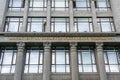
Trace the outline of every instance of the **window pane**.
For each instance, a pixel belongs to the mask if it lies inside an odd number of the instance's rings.
[[[110,65],[110,68],[111,72],[119,72],[118,65]]]
[[[56,65],[56,72],[65,72],[65,65]]]
[[[91,64],[91,57],[89,52],[82,52],[82,56],[83,64]]]
[[[59,64],[65,64],[65,52],[61,50],[57,50],[56,53],[56,63]]]
[[[28,65],[25,65],[24,73],[28,73]]]
[[[110,23],[103,23],[101,24],[102,28],[102,31],[105,32],[110,32],[111,30],[111,29],[110,25],[111,27]]]
[[[44,69],[42,67],[44,66],[40,65],[39,66],[39,73],[42,73],[42,69]]]
[[[4,56],[3,60],[3,64],[11,64],[12,58],[12,51],[10,50],[6,50]]]
[[[38,56],[39,58],[38,50],[32,50],[30,56],[30,64],[38,64]]]
[[[83,68],[84,72],[92,72],[92,66],[90,65],[83,65]]]
[[[117,60],[116,53],[114,52],[108,52],[108,56],[109,64],[117,64]]]
[[[11,73],[14,73],[15,71],[15,65],[13,65],[11,69]]]
[[[36,65],[29,65],[29,73],[37,73],[38,71],[38,66]]]
[[[10,73],[10,66],[2,66],[1,74],[2,73]]]

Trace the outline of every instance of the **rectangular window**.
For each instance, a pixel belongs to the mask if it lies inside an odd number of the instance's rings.
[[[47,7],[47,0],[30,0],[29,11],[46,11]]]
[[[74,24],[76,33],[77,32],[93,32],[93,23],[92,18],[74,18]]]
[[[67,47],[62,46],[58,46],[56,47],[52,47],[52,61],[51,59],[52,63],[51,67],[52,66],[51,68],[52,72],[70,72],[70,68],[69,55],[70,57],[69,52],[69,48]]]
[[[104,52],[104,56],[105,64],[106,72],[120,72],[120,52],[118,47],[104,47],[104,51],[102,52]]]
[[[95,4],[98,11],[107,11],[111,9],[110,2],[110,0],[97,0]]]
[[[64,11],[68,10],[69,6],[69,0],[52,0],[52,10],[57,11]]]
[[[52,18],[51,23],[51,32],[69,32],[69,18]]]
[[[76,7],[75,5],[74,10],[78,10],[76,11],[81,10],[90,10],[91,9],[90,0],[76,0],[75,3]]]
[[[27,32],[45,32],[46,22],[46,18],[28,18]]]
[[[0,58],[0,73],[14,73],[15,71],[16,60],[17,48],[15,47],[1,47]]]
[[[11,11],[23,11],[24,10],[25,0],[9,0],[9,4],[8,9]]]
[[[20,30],[21,29],[22,29],[23,22],[23,18],[6,18],[5,25],[5,32],[19,32]]]
[[[97,21],[99,26],[101,30],[101,32],[114,32],[115,30],[113,19],[114,18],[98,18]]]
[[[43,54],[44,56],[43,52],[44,54],[43,47],[27,47],[26,57],[25,66],[24,73],[42,73],[43,67]]]
[[[94,52],[94,47],[92,46],[78,46],[77,53],[78,51],[78,60],[79,72],[97,72],[96,65],[95,57]]]

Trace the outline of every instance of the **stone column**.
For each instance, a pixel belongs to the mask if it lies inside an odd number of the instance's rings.
[[[45,31],[48,32],[50,32],[50,28],[51,24],[50,25],[51,21],[51,0],[48,0],[47,11],[47,26],[45,27]]]
[[[117,32],[120,32],[120,6],[119,8],[120,4],[120,0],[110,0],[111,4],[112,11],[114,19],[115,27]]]
[[[95,0],[91,0],[91,5],[92,13],[93,25],[94,32],[101,32],[100,29],[99,25],[97,23],[97,18],[95,5]]]
[[[75,32],[74,21],[74,15],[73,4],[73,0],[70,0],[69,3],[69,10],[70,22],[70,32]]]
[[[24,62],[25,58],[24,55],[24,51],[25,43],[21,42],[17,44],[18,48],[17,56],[16,60],[17,58],[16,63],[16,67],[15,71],[14,80],[22,80],[22,76],[24,68]]]
[[[77,75],[79,75],[78,70],[79,72],[78,67],[78,63],[77,65],[78,61],[77,54],[77,48],[76,50],[77,43],[75,42],[71,42],[70,45],[70,56],[71,54],[70,58],[71,62],[70,60],[71,64],[70,63],[71,67],[71,75],[72,79],[70,80],[79,80],[79,76]]]
[[[43,80],[50,80],[51,68],[51,63],[50,59],[51,61],[50,57],[51,45],[52,44],[48,42],[44,42],[46,43],[43,43],[44,47],[44,58],[43,71]]]
[[[4,30],[4,26],[6,17],[6,13],[8,9],[6,8],[8,8],[8,4],[9,0],[0,0],[0,32],[3,32]]]
[[[97,42],[96,45],[96,53],[97,65],[98,73],[99,71],[100,80],[107,80],[107,76],[105,68],[104,60],[103,47],[102,49],[103,43],[101,42]]]
[[[28,19],[29,6],[30,0],[25,0],[24,15],[23,16],[23,26],[20,31],[21,32],[26,32],[27,30],[27,19],[28,21],[27,17]]]

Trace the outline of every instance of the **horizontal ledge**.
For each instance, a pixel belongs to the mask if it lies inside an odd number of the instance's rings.
[[[1,31],[0,36],[11,37],[111,37],[120,36],[120,33],[116,32],[2,32]]]

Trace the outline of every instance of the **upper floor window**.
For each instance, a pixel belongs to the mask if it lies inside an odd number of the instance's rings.
[[[20,30],[21,28],[22,30],[23,18],[6,18],[5,27],[5,32],[19,32]]]
[[[30,0],[29,11],[42,11],[47,9],[47,0]]]
[[[107,11],[111,9],[110,2],[110,0],[97,0],[95,4],[95,8],[96,6],[97,10],[102,11]]]
[[[101,32],[114,32],[115,31],[114,22],[113,24],[113,19],[111,18],[98,18],[97,20],[99,27],[100,25]]]
[[[54,72],[70,72],[70,63],[69,56],[70,56],[69,52],[69,48],[64,46],[59,46],[55,47],[52,47],[52,62],[51,71]]]
[[[45,32],[46,22],[46,18],[28,18],[27,32]]]
[[[120,72],[120,49],[117,47],[104,47],[104,56],[105,64],[106,72]]]
[[[69,18],[52,18],[51,23],[51,32],[69,32]]]
[[[60,11],[64,11],[68,10],[69,6],[69,0],[52,0],[52,10]]]
[[[17,48],[15,47],[1,47],[0,56],[0,73],[14,73],[15,72],[16,58]]]
[[[78,60],[79,72],[97,72],[96,65],[95,56],[94,51],[94,47],[92,46],[78,46],[77,53],[78,51]]]
[[[73,2],[73,6],[75,10],[90,10],[91,9],[90,0],[77,0]]]
[[[25,62],[25,66],[24,73],[42,73],[43,67],[43,55],[44,51],[43,53],[43,47],[27,47],[26,58]]]
[[[25,0],[9,0],[9,4],[8,9],[11,11],[23,11],[25,3]]]
[[[74,18],[74,24],[76,33],[77,32],[93,32],[93,25],[92,18]]]

